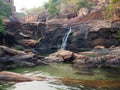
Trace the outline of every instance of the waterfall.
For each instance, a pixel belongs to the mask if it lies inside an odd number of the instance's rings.
[[[68,32],[67,32],[63,38],[62,42],[61,49],[65,50],[66,48],[68,38],[72,30],[71,27],[70,27]]]

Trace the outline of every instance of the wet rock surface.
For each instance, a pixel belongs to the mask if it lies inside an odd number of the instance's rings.
[[[82,65],[84,68],[84,66],[91,67],[103,68],[104,67],[116,67],[120,65],[120,56],[118,55],[113,55],[107,52],[109,51],[107,51],[106,50],[106,55],[105,54],[103,55],[100,53],[103,52],[105,52],[105,51],[102,50],[102,48],[100,52],[100,50],[96,51],[98,50],[94,51],[94,50],[88,53],[89,52],[85,53],[82,53],[80,54],[69,51],[64,50],[60,50],[55,53],[51,54],[47,57],[46,56],[45,61],[50,63],[57,62],[67,62],[75,64],[76,66],[78,65]],[[93,55],[96,54],[96,56]],[[85,55],[82,55],[83,54]]]
[[[83,65],[84,66],[85,65],[87,67],[95,67],[99,68],[110,67],[116,67],[120,65],[120,56],[116,55],[104,55],[106,56],[94,57],[89,57],[82,59],[78,59],[74,60],[75,65],[78,66],[76,65],[80,66],[78,65]]]
[[[31,52],[27,52],[27,53],[23,51],[15,50],[4,46],[0,46],[0,64],[1,62],[0,70],[9,69],[13,69],[17,67],[29,67],[39,65],[44,63],[45,64],[49,64],[45,62],[44,61],[44,56],[42,56],[36,55]]]
[[[86,67],[96,67],[100,68],[107,67],[118,67],[120,64],[120,52],[119,54],[120,48],[119,47],[113,48],[112,47],[108,49],[104,48],[94,48],[93,50],[84,52],[80,52],[80,54],[87,56],[86,57],[82,59],[76,59],[75,58],[74,63],[79,66],[80,65],[84,65]]]

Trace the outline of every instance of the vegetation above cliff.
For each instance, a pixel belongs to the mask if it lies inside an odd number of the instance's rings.
[[[120,0],[111,0],[111,3],[108,4],[105,9],[105,13],[108,15],[104,15],[107,17],[105,17],[106,19],[111,18],[112,18],[114,13],[115,9],[116,8],[120,7]]]
[[[44,3],[44,5],[42,7],[34,8],[28,10],[24,8],[20,10],[23,12],[19,13],[22,18],[28,15],[39,16],[39,14],[45,12],[49,15],[53,17],[58,17],[64,15],[66,15],[70,13],[78,14],[79,10],[84,7],[84,8],[88,8],[88,10],[98,10],[100,7],[103,11],[103,15],[105,19],[107,19],[111,18],[113,13],[114,13],[114,8],[119,7],[120,5],[120,1],[118,0],[110,0],[102,1],[104,0],[99,1],[95,0],[97,1],[89,0],[50,0],[46,3]]]
[[[2,20],[3,16],[8,17],[9,17],[11,13],[11,9],[10,5],[3,2],[3,0],[0,0],[0,32],[5,34],[5,29],[4,31]]]
[[[55,17],[60,14],[63,13],[67,13],[71,12],[76,13],[78,12],[80,8],[85,7],[89,8],[93,5],[91,1],[89,0],[50,0],[46,3],[44,3],[44,5],[42,7],[34,8],[28,10],[25,8],[21,9],[22,12],[18,14],[22,15],[20,16],[31,15],[39,15],[39,13],[43,12],[47,12],[50,16],[51,15]]]
[[[11,13],[11,9],[10,5],[3,2],[3,0],[0,0],[0,16],[7,16],[8,17]]]

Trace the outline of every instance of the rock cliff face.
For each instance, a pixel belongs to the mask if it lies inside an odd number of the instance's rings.
[[[120,42],[119,41],[117,38],[117,30],[120,30],[117,28],[111,28],[111,24],[106,21],[100,20],[96,20],[92,21],[88,23],[83,23],[76,25],[78,24],[71,26],[72,28],[72,32],[69,36],[67,43],[67,45],[66,49],[69,50],[76,52],[84,51],[89,50],[90,50],[96,46],[99,45],[106,46],[104,47],[108,48],[112,46],[118,46]],[[60,49],[60,48],[62,44],[62,40],[65,34],[68,32],[69,28],[67,27],[65,27],[60,24],[52,24],[49,26],[50,25],[45,26],[47,30],[47,32],[44,32],[43,38],[42,39],[37,47],[38,48],[41,50],[41,48],[44,52],[48,52],[49,50],[53,52],[54,51],[58,49]]]
[[[117,46],[119,45],[119,39],[118,41],[116,37],[117,31],[119,29],[113,28],[115,29],[107,28],[102,28],[97,31],[91,31],[90,27],[88,27],[87,27],[85,31],[85,27],[82,32],[82,29],[81,29],[72,33],[68,41],[68,47],[67,45],[68,50],[75,51],[79,51],[77,52],[82,51],[89,50],[93,48],[98,45],[105,46],[107,48],[111,47],[112,45]]]
[[[38,17],[38,23],[31,23],[17,24],[21,28],[13,28],[13,26],[14,25],[9,25],[7,26],[12,28],[14,29],[11,29],[16,31],[19,29],[24,29],[20,31],[25,34],[30,34],[31,38],[32,38],[36,39],[41,38],[41,39],[38,45],[36,45],[35,49],[37,49],[40,53],[45,54],[43,53],[53,52],[60,48],[62,44],[62,40],[65,35],[68,32],[69,28],[67,27],[71,26],[72,30],[71,34],[69,36],[67,41],[67,45],[66,49],[69,50],[76,52],[90,50],[96,46],[99,45],[103,46],[107,48],[108,48],[114,45],[114,46],[118,46],[120,43],[120,42],[117,38],[117,31],[120,30],[120,28],[118,27],[112,27],[116,25],[113,25],[111,28],[111,22],[109,22],[105,20],[103,20],[101,9],[97,10],[93,9],[93,12],[89,12],[87,9],[80,12],[82,13],[74,18],[68,19],[64,18],[48,20],[46,22],[46,20],[48,16],[46,13],[44,13],[40,16],[42,17]],[[105,6],[108,2],[109,4],[109,0],[93,0],[96,4],[102,7],[103,4]],[[117,10],[117,14],[115,14],[115,16],[119,17],[119,10]],[[85,10],[85,15],[84,13]],[[16,26],[15,24],[14,26]]]
[[[14,0],[3,0],[4,2],[5,3],[10,4],[11,8],[11,14],[9,18],[10,22],[20,22],[20,20],[17,15],[16,12],[16,7],[14,5]]]

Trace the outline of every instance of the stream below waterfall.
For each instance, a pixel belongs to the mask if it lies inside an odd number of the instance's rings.
[[[12,70],[14,72],[20,73],[28,75],[43,76],[50,78],[46,81],[36,81],[28,82],[18,83],[11,85],[0,85],[0,90],[120,90],[120,70],[115,68],[103,69],[91,69],[85,68],[87,69],[82,69],[74,68],[72,64],[66,64],[60,63],[62,64],[53,64],[46,66],[48,65],[43,65],[30,68],[24,68]],[[116,82],[111,82],[113,80]],[[100,81],[103,80],[102,82]],[[87,80],[89,81],[86,81]]]

